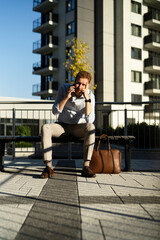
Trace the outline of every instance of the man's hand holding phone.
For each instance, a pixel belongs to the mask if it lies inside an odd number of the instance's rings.
[[[75,85],[73,85],[69,88],[67,96],[68,100],[71,96],[72,98],[73,93],[75,93]]]

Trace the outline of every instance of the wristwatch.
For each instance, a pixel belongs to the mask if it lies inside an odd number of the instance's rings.
[[[85,100],[85,102],[91,102],[91,99],[87,99],[89,100]]]

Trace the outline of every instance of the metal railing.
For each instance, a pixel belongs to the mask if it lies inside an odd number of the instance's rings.
[[[149,57],[149,58],[144,60],[144,66],[146,67],[155,65],[156,66],[160,66],[160,57]]]
[[[53,21],[54,23],[58,23],[58,14],[55,14],[49,13],[47,17],[46,18],[42,20],[42,18],[41,17],[33,21],[33,29],[34,29],[50,21]]]
[[[153,89],[151,90],[156,89],[160,89],[160,79],[156,79],[158,80],[153,80],[155,81],[152,80],[144,83],[144,90],[149,90]]]
[[[44,1],[42,0],[34,0],[33,3],[33,8],[38,6],[39,5]]]
[[[58,82],[52,81],[48,81],[45,85],[43,89],[41,86],[41,84],[34,84],[32,87],[32,93],[37,93],[42,91],[55,90],[57,91],[58,89]]]
[[[160,11],[158,10],[153,10],[151,11],[150,11],[144,14],[144,21],[146,21],[154,19],[160,21]]]
[[[33,51],[37,49],[41,48],[48,45],[48,44],[52,44],[57,46],[58,44],[58,37],[52,36],[51,35],[51,39],[48,39],[47,43],[43,43],[42,44],[41,39],[37,40],[38,41],[33,42]]]
[[[151,34],[144,37],[144,44],[151,43],[153,42],[160,43],[160,34]]]
[[[33,71],[35,71],[48,67],[58,68],[58,59],[53,58],[49,57],[51,58],[48,58],[46,63],[42,65],[41,61],[37,62],[33,64]]]
[[[155,102],[139,102],[135,103],[131,102],[96,102],[96,118],[95,122],[96,128],[96,134],[106,133],[109,135],[132,135],[136,137],[136,140],[134,144],[135,148],[144,148],[153,149],[160,148],[160,100]],[[30,128],[31,134],[35,136],[40,134],[41,126],[45,123],[49,123],[57,121],[57,117],[52,114],[52,107],[53,101],[46,101],[20,102],[12,102],[0,101],[0,135],[10,135],[17,134],[16,130],[18,126],[27,126]]]

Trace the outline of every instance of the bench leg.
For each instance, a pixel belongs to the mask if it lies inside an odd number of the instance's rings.
[[[0,171],[3,171],[4,167],[4,160],[5,146],[5,142],[0,142]]]
[[[127,142],[125,144],[125,166],[124,171],[132,171],[131,168],[131,141]]]

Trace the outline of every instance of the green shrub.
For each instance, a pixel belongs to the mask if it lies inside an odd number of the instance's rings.
[[[16,136],[31,136],[31,128],[28,126],[16,126],[15,133]]]
[[[16,126],[15,133],[16,136],[31,136],[31,128],[28,126]],[[34,146],[34,144],[29,142],[16,142],[15,145],[15,147],[19,148],[32,147]],[[12,147],[12,143],[11,142],[10,147]]]

